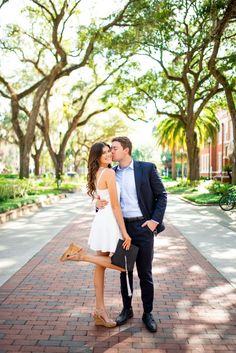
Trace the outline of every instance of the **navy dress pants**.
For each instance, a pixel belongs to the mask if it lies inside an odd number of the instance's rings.
[[[150,229],[147,226],[142,228],[141,225],[146,221],[144,220],[139,221],[129,222],[125,221],[126,227],[128,233],[132,239],[132,243],[140,248],[138,254],[136,261],[136,265],[139,279],[140,280],[141,296],[143,304],[144,313],[148,313],[152,312],[153,307],[154,285],[153,287],[152,270],[153,250],[154,240],[154,236]],[[120,276],[121,284],[121,292],[123,303],[123,307],[128,310],[131,307],[132,297],[129,297],[128,294],[126,280],[126,273],[122,271]],[[130,287],[133,294],[133,272],[129,272],[129,277]]]

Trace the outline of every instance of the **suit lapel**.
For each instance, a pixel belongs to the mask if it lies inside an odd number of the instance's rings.
[[[141,188],[142,172],[141,164],[137,161],[134,161],[134,173],[136,188],[138,199],[139,200],[141,199],[141,195],[140,192]]]

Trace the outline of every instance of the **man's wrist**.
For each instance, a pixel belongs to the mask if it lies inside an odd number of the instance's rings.
[[[155,223],[157,227],[159,224],[159,222],[155,220],[151,219],[151,221]]]

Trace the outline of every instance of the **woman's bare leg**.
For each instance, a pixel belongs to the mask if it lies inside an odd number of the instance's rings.
[[[94,284],[96,296],[96,311],[99,311],[104,313],[104,318],[107,322],[108,319],[108,316],[106,312],[104,300],[104,295],[105,275],[105,267],[98,265],[96,265],[94,275]],[[99,256],[109,256],[109,253],[102,253],[98,251],[97,254]]]
[[[98,265],[96,265],[94,273],[94,284],[96,295],[96,309],[101,309],[105,310],[104,297],[104,289],[105,279],[104,281],[105,275],[105,267]],[[108,253],[102,253],[98,251],[97,254],[99,256],[107,256],[110,254]]]
[[[97,265],[96,265],[94,273],[94,284],[96,296],[96,309],[105,309],[104,298],[104,285],[105,281],[104,278],[105,272],[105,268],[101,266]]]
[[[94,284],[96,296],[96,307],[95,311],[96,315],[101,315],[105,322],[112,322],[108,315],[105,307],[104,296],[105,277],[105,273],[106,267],[96,264],[94,275]],[[109,253],[105,253],[98,251],[97,252],[97,256],[95,257],[103,258],[107,257],[109,260]],[[114,324],[115,326],[115,321]]]
[[[72,243],[69,247],[60,258],[61,261],[81,261],[96,264],[94,275],[94,284],[96,296],[96,307],[95,311],[94,316],[95,325],[101,325],[107,327],[116,327],[116,322],[110,319],[107,313],[105,308],[104,297],[104,285],[105,269],[108,268],[114,269],[120,271],[125,271],[125,269],[119,267],[111,264],[111,259],[108,252],[104,253],[100,251],[97,252],[97,255],[89,255],[80,247]]]
[[[112,264],[110,256],[96,255],[92,255],[86,254],[82,256],[81,259],[77,260],[78,261],[82,261],[92,263],[96,265],[100,266],[104,268],[108,268],[116,270],[121,272],[125,272],[125,269],[118,266]]]
[[[118,266],[114,265],[111,263],[111,259],[109,256],[97,255],[91,255],[86,253],[84,249],[72,243],[69,247],[64,253],[61,257],[61,261],[81,261],[95,264],[96,265],[106,268],[108,268],[123,272],[125,272],[125,269]]]

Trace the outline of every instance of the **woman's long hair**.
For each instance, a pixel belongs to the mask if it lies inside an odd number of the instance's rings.
[[[102,155],[103,151],[103,148],[107,146],[110,148],[110,147],[107,143],[103,142],[98,142],[93,145],[92,146],[89,153],[88,164],[87,184],[87,194],[92,197],[93,200],[95,198],[96,188],[95,182],[96,180],[96,175],[99,168],[99,160]],[[110,165],[107,167],[111,167]]]

